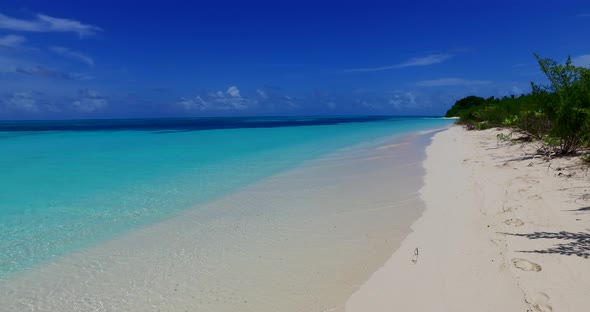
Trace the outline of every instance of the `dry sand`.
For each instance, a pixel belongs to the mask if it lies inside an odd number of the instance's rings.
[[[579,159],[556,159],[549,161],[528,157],[535,149],[533,145],[511,144],[497,141],[498,130],[475,131],[469,132],[457,126],[436,135],[427,150],[425,183],[421,195],[427,206],[423,215],[412,227],[413,231],[384,266],[347,301],[346,310],[350,312],[391,311],[588,311],[590,307],[590,201],[590,177],[585,169],[579,167]]]

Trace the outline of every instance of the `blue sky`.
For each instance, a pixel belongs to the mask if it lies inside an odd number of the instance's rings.
[[[0,3],[0,119],[46,119],[214,116],[342,114],[442,115],[457,99],[467,95],[498,96],[528,92],[530,81],[544,82],[536,66],[533,52],[562,61],[570,54],[578,65],[590,67],[590,1],[389,1],[385,2],[259,1],[45,1],[13,0]]]

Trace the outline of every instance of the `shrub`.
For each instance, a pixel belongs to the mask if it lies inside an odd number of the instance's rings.
[[[555,140],[561,154],[575,153],[583,143],[587,141],[589,127],[590,107],[588,81],[588,70],[572,65],[571,58],[568,58],[565,64],[561,65],[549,58],[542,58],[535,54],[542,71],[547,77],[550,83],[549,85],[537,85],[532,82],[533,93],[532,93],[539,105],[540,109],[551,123],[551,129],[548,135]]]
[[[456,116],[460,117],[459,123],[469,126],[474,129],[485,129],[493,127],[509,127],[526,138],[543,141],[557,154],[566,154],[575,153],[580,147],[588,144],[590,137],[590,69],[579,67],[573,65],[569,57],[563,66],[548,58],[542,58],[535,54],[541,69],[549,81],[549,85],[539,85],[531,83],[533,93],[525,95],[497,98],[491,97],[486,99],[475,96],[469,96],[458,101],[447,111],[447,116]]]

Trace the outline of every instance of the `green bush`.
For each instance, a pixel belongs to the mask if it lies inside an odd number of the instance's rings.
[[[486,99],[480,97],[474,96],[469,96],[455,102],[455,104],[446,112],[446,117],[460,117],[468,114],[484,104]]]
[[[552,126],[549,135],[552,139],[556,139],[557,144],[561,153],[575,153],[583,143],[587,142],[589,127],[590,107],[587,69],[574,66],[569,57],[564,65],[560,65],[554,60],[547,58],[542,58],[537,55],[535,55],[543,72],[547,77],[551,84],[545,86],[532,83],[533,95],[539,105],[540,110],[546,115]]]
[[[585,68],[573,66],[570,57],[562,66],[552,59],[542,58],[535,54],[542,72],[547,76],[550,85],[539,85],[532,83],[532,93],[517,97],[513,96],[500,98],[491,97],[486,99],[475,96],[470,96],[457,101],[447,113],[447,117],[458,116],[460,124],[466,125],[473,129],[485,129],[495,127],[508,127],[530,139],[541,140],[552,146],[554,151],[559,154],[575,153],[580,147],[588,144],[590,137],[590,70]]]

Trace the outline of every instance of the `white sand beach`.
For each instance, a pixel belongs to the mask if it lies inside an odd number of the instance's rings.
[[[21,273],[0,282],[0,311],[359,311],[587,311],[590,282],[590,186],[586,169],[580,167],[578,159],[532,159],[533,145],[510,144],[496,140],[497,130],[470,132],[455,126],[435,134],[422,159],[431,134],[395,138],[358,146],[307,163],[298,168],[259,182],[232,194],[104,243]]]
[[[469,131],[457,126],[436,135],[427,150],[425,185],[420,193],[427,206],[423,215],[412,227],[413,231],[383,267],[375,273],[346,303],[346,312],[386,311],[587,311],[590,297],[590,182],[587,169],[581,168],[579,159],[554,159],[548,162],[540,158],[530,159],[535,145],[512,144],[497,141],[498,130]]]

